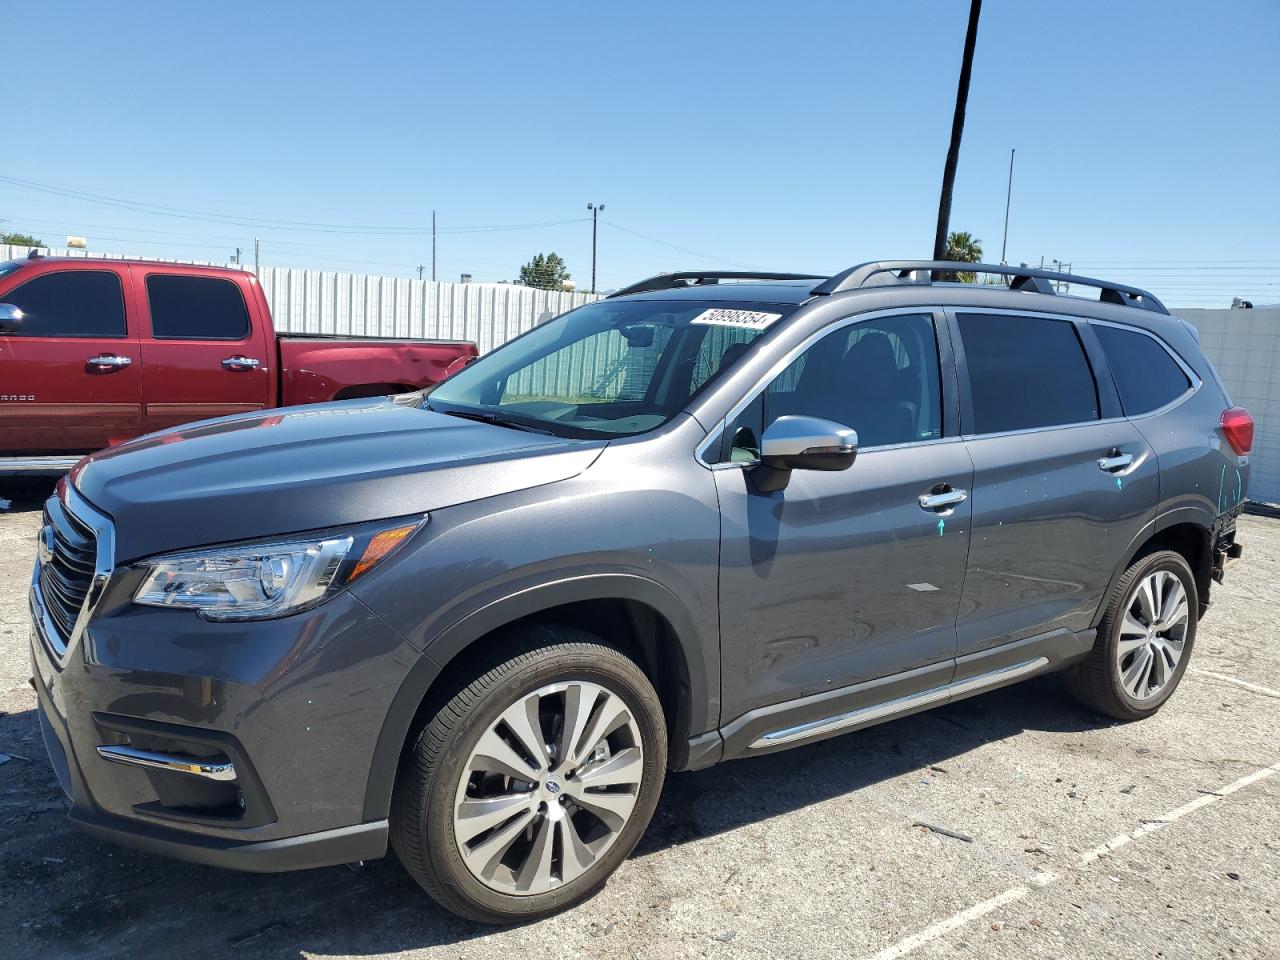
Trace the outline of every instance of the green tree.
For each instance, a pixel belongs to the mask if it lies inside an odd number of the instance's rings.
[[[983,251],[980,239],[974,238],[970,233],[962,231],[952,231],[948,235],[943,259],[950,261],[969,262],[981,262]],[[972,272],[962,272],[949,276],[945,279],[954,280],[958,278],[963,283],[975,283],[977,274]]]
[[[15,232],[8,233],[0,234],[0,243],[36,247],[44,247],[44,242],[30,235]]]
[[[532,260],[520,268],[519,282],[524,285],[543,289],[560,290],[564,288],[564,282],[570,279],[564,260],[553,252],[545,255],[541,254],[535,255]]]

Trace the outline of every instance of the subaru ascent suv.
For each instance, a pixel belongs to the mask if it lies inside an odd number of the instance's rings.
[[[665,773],[800,746],[1056,670],[1090,708],[1130,721],[1150,716],[1172,696],[1186,670],[1213,583],[1240,552],[1235,523],[1247,490],[1253,419],[1231,402],[1190,327],[1142,289],[1020,267],[907,261],[863,264],[831,277],[701,272],[657,276],[533,328],[424,392],[240,414],[150,434],[81,460],[48,501],[30,593],[33,662],[42,732],[76,824],[96,836],[200,863],[270,872],[377,858],[392,848],[413,878],[446,908],[476,921],[502,923],[546,915],[590,897],[631,852],[655,810]],[[948,282],[960,269],[1002,279],[990,284]],[[1056,294],[1062,281],[1097,297]]]

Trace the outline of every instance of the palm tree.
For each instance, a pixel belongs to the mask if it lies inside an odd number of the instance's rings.
[[[977,30],[982,0],[971,0],[971,4],[956,99],[950,143],[944,170],[934,248],[933,259],[938,260],[944,259],[947,243],[954,182],[963,130]]]
[[[983,251],[980,239],[974,238],[969,232],[961,231],[953,231],[948,235],[942,260],[976,263],[982,261]],[[965,283],[972,283],[976,281],[976,273],[970,272],[961,272],[957,274],[948,275],[942,279],[953,281],[957,279]]]

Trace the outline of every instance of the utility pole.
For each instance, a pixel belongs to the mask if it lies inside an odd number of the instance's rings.
[[[591,292],[594,296],[596,292],[597,256],[597,244],[598,214],[605,209],[605,204],[594,204],[589,202],[586,207],[592,211],[592,267]]]
[[[1010,164],[1009,169],[1004,228],[1002,246],[1001,265],[1007,265],[1006,253],[1007,249],[1007,239],[1009,216],[1011,197],[1011,189],[1014,160],[1016,149],[1011,149]]]
[[[436,212],[433,208],[432,215],[432,282],[436,281],[436,239],[437,235],[436,224]]]
[[[256,276],[260,276],[260,242],[258,238],[255,238],[255,267],[254,271]]]
[[[963,130],[981,4],[981,0],[971,0],[971,4],[956,99],[950,143],[944,169],[933,255],[934,260],[941,260],[945,258],[954,183]]]
[[[418,278],[420,281],[423,279],[424,265],[419,265],[417,268]]]

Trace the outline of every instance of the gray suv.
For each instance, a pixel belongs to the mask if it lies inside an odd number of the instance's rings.
[[[534,328],[424,393],[236,415],[154,434],[83,459],[48,502],[30,594],[40,726],[76,823],[92,835],[201,863],[267,872],[378,858],[391,846],[417,882],[449,910],[481,922],[508,922],[552,913],[592,895],[633,849],[654,812],[665,774],[814,742],[1055,670],[1090,708],[1131,721],[1154,714],[1185,672],[1213,580],[1223,577],[1248,479],[1252,419],[1231,403],[1190,327],[1137,288],[1024,268],[912,261],[863,264],[832,277],[704,272],[658,276]],[[991,285],[951,282],[960,270],[1002,278]],[[1059,295],[1062,284],[1097,296]]]

